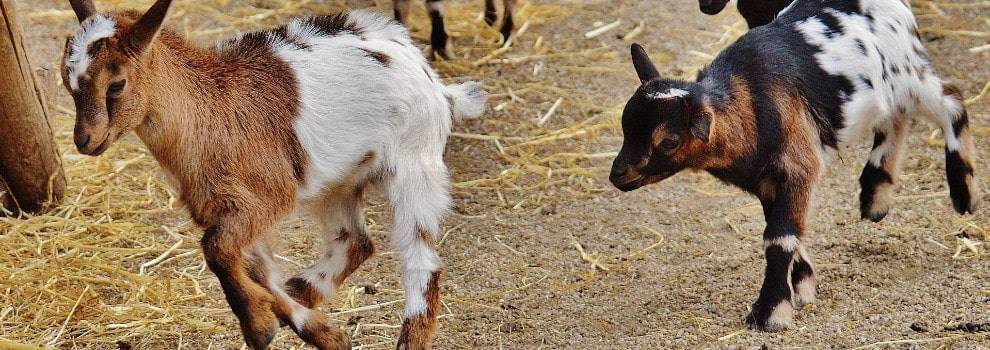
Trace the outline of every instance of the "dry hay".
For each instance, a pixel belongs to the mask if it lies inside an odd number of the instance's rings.
[[[71,140],[73,110],[69,104],[56,107],[56,134],[69,181],[65,203],[49,214],[17,219],[0,218],[0,285],[4,302],[0,311],[0,348],[17,349],[132,346],[140,348],[180,347],[204,343],[183,338],[232,332],[237,328],[220,320],[232,319],[220,295],[206,295],[204,286],[216,284],[197,250],[200,233],[177,206],[176,199],[144,147],[134,142],[120,142],[99,158],[77,156]],[[621,105],[598,105],[589,92],[559,86],[547,71],[567,72],[590,77],[605,73],[626,72],[624,51],[607,46],[578,50],[573,43],[602,35],[616,35],[629,42],[643,32],[644,23],[600,22],[583,32],[550,40],[527,31],[550,21],[563,21],[575,8],[571,7],[523,2],[517,15],[519,32],[510,43],[499,43],[499,33],[483,23],[479,4],[451,4],[447,28],[455,40],[456,60],[434,64],[449,81],[474,77],[484,79],[491,96],[487,118],[463,126],[453,135],[468,147],[483,148],[500,166],[486,176],[455,182],[454,191],[491,194],[503,209],[539,212],[551,199],[590,197],[607,189],[600,180],[615,152],[598,137],[618,134]],[[205,44],[241,31],[265,27],[301,14],[324,13],[343,8],[343,4],[306,0],[204,1],[180,0],[175,2],[170,23],[190,39]],[[331,320],[348,329],[361,348],[391,348],[398,324],[365,324],[350,317],[366,311],[402,305],[401,291],[380,286],[343,287],[332,302]],[[970,235],[958,238],[956,232],[928,239],[946,249],[946,257],[965,259],[986,253],[982,242],[990,241],[990,226],[971,217],[960,219],[956,226]],[[606,256],[587,251],[574,236],[567,237],[589,270],[589,282],[597,270],[628,269],[628,258],[641,255],[664,244],[664,234],[645,226],[630,227],[656,237],[653,243],[625,256]],[[740,20],[711,34],[712,44],[677,59],[691,61],[694,69],[684,69],[682,78],[690,78],[723,47],[745,32],[745,23]],[[723,219],[737,234],[758,240],[759,206],[754,202],[732,210]],[[711,197],[736,196],[739,192],[705,175],[692,175],[693,190]],[[22,17],[59,27],[73,18],[70,10],[60,8],[26,10]],[[988,8],[988,3],[921,2],[915,5],[919,17],[949,16],[944,9],[968,6]],[[923,33],[990,37],[990,31],[934,27],[921,29]],[[429,26],[421,10],[413,13],[413,37],[421,43],[427,42]],[[502,67],[532,66],[531,78],[497,79]],[[369,230],[381,232],[382,205],[369,207]],[[455,303],[502,312],[482,302],[445,295],[444,304]],[[116,8],[144,8],[149,1],[111,0],[99,4]],[[502,294],[526,288],[547,278],[546,272],[540,277],[527,276],[515,290],[491,292]],[[376,303],[356,298],[368,288],[380,289]],[[652,56],[659,64],[674,61],[674,57],[656,52]],[[990,88],[989,84],[967,103],[979,103]],[[501,246],[522,255],[504,241],[512,238],[495,236]],[[306,263],[279,257],[295,270]],[[940,148],[938,133],[933,132],[929,145]],[[378,9],[390,9],[390,1],[377,0]],[[744,332],[739,331],[719,337],[721,342]],[[976,53],[990,49],[979,45],[969,51]],[[976,133],[984,137],[990,134],[985,127]],[[440,243],[459,226],[449,228]],[[908,343],[913,340],[893,340],[889,344]]]

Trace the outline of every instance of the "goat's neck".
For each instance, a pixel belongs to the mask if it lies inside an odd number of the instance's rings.
[[[219,67],[236,68],[213,52],[188,45],[174,33],[163,32],[149,50],[146,65],[148,78],[145,82],[144,91],[147,95],[147,114],[143,123],[136,128],[136,132],[162,166],[177,177],[183,186],[188,185],[184,178],[195,177],[196,166],[187,166],[206,159],[203,150],[206,143],[215,142],[219,138],[209,135],[221,131],[212,126],[225,124],[225,120],[233,115],[225,95],[229,95],[232,91],[222,91],[216,82],[223,76],[218,76]]]

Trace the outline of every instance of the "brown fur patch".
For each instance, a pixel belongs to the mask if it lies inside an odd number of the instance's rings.
[[[391,59],[387,54],[381,52],[368,49],[360,48],[367,56],[379,62],[382,66],[387,67],[390,65]]]
[[[427,304],[427,310],[422,314],[406,318],[403,322],[400,336],[397,345],[397,349],[410,350],[425,350],[432,349],[432,343],[437,327],[437,322],[436,317],[439,311],[440,305],[440,298],[439,283],[441,272],[436,270],[432,275],[424,296]]]
[[[335,286],[339,287],[347,277],[355,271],[360,265],[374,254],[375,248],[367,235],[362,232],[356,234],[352,234],[350,240],[350,245],[347,251],[347,261],[346,265],[339,275],[334,277]]]
[[[756,148],[757,131],[755,109],[752,94],[747,82],[742,77],[732,77],[730,81],[732,100],[721,110],[716,110],[708,106],[709,102],[705,102],[705,110],[712,114],[710,143],[706,145],[697,140],[686,146],[682,153],[692,156],[687,158],[692,169],[721,169],[729,167],[735,159],[739,159],[748,154],[755,152]]]
[[[321,303],[323,299],[322,295],[306,280],[298,276],[286,280],[285,286],[286,292],[295,300],[308,308],[313,309]]]
[[[297,334],[307,343],[315,347],[320,350],[346,350],[351,349],[351,343],[349,338],[346,333],[338,329],[332,328],[325,316],[317,312],[311,312],[310,317],[305,325],[302,329],[297,330]]]
[[[277,57],[269,46],[267,35],[248,34],[227,50],[216,53],[188,46],[178,34],[165,30],[150,49],[148,77],[132,77],[129,82],[144,93],[147,99],[148,116],[135,130],[161,165],[178,180],[181,196],[195,222],[206,227],[215,219],[236,211],[275,222],[292,209],[297,182],[303,181],[307,159],[293,128],[293,122],[298,114],[298,93],[291,68]],[[226,82],[222,88],[211,82],[220,79]],[[210,164],[206,166],[193,167],[188,164]],[[263,139],[266,147],[257,147]]]
[[[806,106],[800,94],[796,91],[791,91],[778,88],[770,92],[782,119],[783,150],[777,165],[783,173],[787,174],[787,182],[779,185],[788,187],[793,220],[798,229],[798,237],[803,239],[808,214],[811,203],[811,197],[824,166],[824,161],[821,154],[821,143]]]

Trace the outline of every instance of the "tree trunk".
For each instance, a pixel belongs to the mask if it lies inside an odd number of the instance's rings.
[[[58,151],[53,139],[53,132],[43,100],[41,91],[38,87],[24,47],[22,33],[15,17],[13,0],[0,0],[0,183],[5,182],[17,205],[6,210],[13,212],[38,212],[46,209],[60,199],[65,189],[65,179]]]

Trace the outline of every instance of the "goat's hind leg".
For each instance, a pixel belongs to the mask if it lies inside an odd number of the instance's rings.
[[[887,118],[887,120],[875,128],[874,143],[869,159],[859,179],[861,185],[860,202],[861,217],[877,223],[887,215],[892,205],[894,190],[894,184],[898,171],[899,160],[905,139],[905,122],[901,117]]]
[[[396,250],[402,258],[403,282],[406,297],[404,319],[397,347],[401,350],[420,350],[432,348],[432,340],[437,327],[437,318],[440,308],[440,291],[439,286],[441,264],[435,247],[435,243],[440,234],[440,223],[450,204],[447,173],[441,158],[429,164],[412,165],[405,169],[396,169],[392,178],[387,184],[390,201],[395,211],[394,230],[392,240]]]
[[[315,308],[325,299],[330,299],[347,277],[351,274],[365,261],[374,254],[374,247],[366,233],[362,207],[363,201],[362,196],[363,188],[359,186],[341,186],[331,191],[321,201],[310,206],[312,216],[320,222],[325,246],[325,253],[315,264],[286,282],[287,291],[296,301],[309,308]]]
[[[972,135],[969,126],[969,119],[960,90],[952,85],[943,85],[943,98],[944,112],[936,116],[945,136],[946,173],[954,209],[962,214],[975,212],[981,196],[979,183],[974,174],[974,163],[976,159],[975,148]]]

